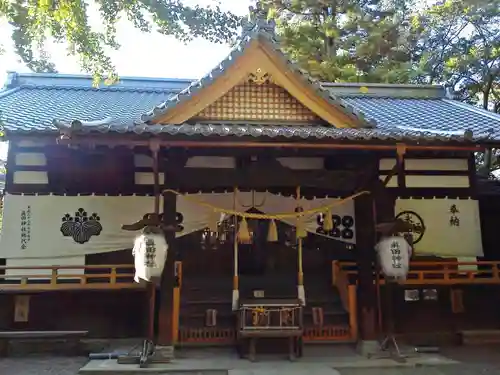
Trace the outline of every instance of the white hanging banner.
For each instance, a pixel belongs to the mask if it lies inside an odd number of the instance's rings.
[[[379,261],[383,274],[389,277],[392,277],[398,280],[405,280],[409,270],[409,265],[412,251],[411,247],[403,237],[399,236],[393,236],[382,239],[375,247],[377,252]]]
[[[27,196],[6,194],[4,198],[3,217],[3,226],[0,238],[0,258],[43,258],[77,256],[132,248],[138,232],[125,231],[120,228],[124,224],[131,224],[141,219],[145,214],[154,212],[154,197],[133,196]],[[226,210],[232,210],[234,203],[233,192],[217,194],[195,194],[177,197],[177,212],[181,214],[183,231],[175,234],[179,237],[206,228],[214,217],[214,209],[200,204],[202,202]],[[242,212],[247,211],[254,204],[255,208],[267,214],[286,213],[294,212],[298,202],[292,197],[285,197],[267,193],[254,193],[247,192],[237,194],[236,210]],[[347,242],[355,243],[354,222],[354,202],[351,200],[331,209],[337,227],[330,233],[322,234]],[[305,210],[321,207],[333,203],[337,199],[317,199],[311,200],[301,199],[300,206]],[[316,233],[321,227],[316,214],[305,217],[305,227],[309,232]],[[296,225],[295,219],[288,219],[287,224]]]
[[[131,224],[141,219],[143,215],[154,211],[154,197],[133,196],[37,196],[8,195],[4,196],[3,218],[3,226],[0,238],[0,258],[39,258],[72,256],[108,252],[132,248],[139,232],[124,231],[120,228],[124,224]],[[214,211],[180,196],[177,200],[177,212],[182,214],[182,225],[184,230],[176,236],[186,235],[206,227]],[[233,195],[229,194],[195,194],[196,199],[227,209],[232,208]]]
[[[265,214],[270,215],[295,212],[297,201],[294,197],[288,197],[265,192],[237,192],[235,202],[233,192],[216,194],[192,194],[177,197],[177,211],[183,215],[183,232],[177,235],[185,235],[206,228],[209,222],[213,220],[214,210],[210,207],[200,204],[202,202],[221,209],[245,212],[253,208]],[[334,229],[328,232],[322,230],[322,224],[318,222],[317,214],[309,215],[304,217],[304,225],[307,232],[315,233],[349,243],[355,243],[354,200],[347,200],[331,209],[334,225]],[[341,200],[336,198],[321,198],[319,199],[301,199],[299,204],[305,211],[330,205]],[[293,218],[282,220],[290,225],[295,226],[297,221]]]
[[[114,251],[124,249],[131,248],[138,233],[121,230],[122,224],[130,224],[142,218],[144,214],[153,211],[154,197],[126,196],[36,196],[6,195],[4,199],[3,218],[3,226],[0,238],[0,258],[33,258],[73,256]]]
[[[227,210],[233,210],[233,205],[234,197],[233,193],[222,193],[206,194],[187,194],[185,197],[182,195],[177,196],[176,211],[182,215],[182,223],[183,231],[176,234],[177,237],[183,236],[203,229],[207,227],[214,216],[214,211],[211,207],[201,204],[202,202],[211,206]],[[236,207],[237,211],[242,207]]]
[[[483,256],[479,208],[478,201],[470,199],[397,199],[395,209],[396,217],[420,226],[425,226],[425,231],[422,235],[414,233],[414,250],[416,254],[425,254],[446,257],[474,257]]]

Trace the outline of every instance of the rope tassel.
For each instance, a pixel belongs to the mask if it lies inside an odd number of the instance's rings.
[[[278,233],[277,226],[275,220],[271,220],[269,224],[268,234],[267,239],[268,242],[277,242],[278,240]]]
[[[243,244],[247,244],[251,242],[251,238],[247,221],[245,217],[244,216],[240,222],[239,227],[239,229],[237,234],[238,238],[238,241]]]
[[[325,231],[329,231],[333,229],[333,223],[331,210],[327,210],[325,214],[324,212],[324,220],[323,227]]]

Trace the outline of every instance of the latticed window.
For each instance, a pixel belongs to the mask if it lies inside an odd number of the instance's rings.
[[[226,121],[261,121],[284,122],[317,123],[322,122],[316,115],[292,96],[283,88],[272,83],[259,84],[245,83],[235,87],[196,116],[197,120]]]

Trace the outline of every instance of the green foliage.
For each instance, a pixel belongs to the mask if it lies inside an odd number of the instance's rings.
[[[416,83],[445,83],[456,91],[456,99],[477,105],[500,114],[500,0],[446,0],[430,7],[419,15],[418,20],[423,26],[423,31],[415,52],[415,66],[419,74],[416,79]],[[489,178],[496,178],[492,172],[500,169],[500,152],[497,148],[486,152],[476,154],[476,165],[479,174]]]
[[[105,31],[95,31],[90,25],[89,20],[90,4],[85,0],[34,0],[22,1],[0,0],[0,18],[7,19],[13,28],[12,38],[15,44],[15,51],[31,70],[38,72],[54,72],[56,68],[45,51],[44,46],[49,38],[59,42],[68,43],[69,54],[77,56],[84,70],[93,74],[97,83],[104,79],[110,81],[116,80],[115,68],[106,51],[108,48],[116,49],[120,47],[116,39],[116,26],[121,17],[126,17],[139,29],[146,32],[154,30],[166,35],[171,35],[186,43],[195,37],[203,37],[213,42],[221,43],[229,41],[236,31],[240,21],[235,15],[223,11],[218,7],[206,8],[184,5],[181,0],[96,0],[92,5],[96,6]]]
[[[285,48],[290,55],[294,59],[312,74],[323,80],[339,82],[380,82],[397,83],[408,82],[412,77],[410,47],[414,39],[409,16],[412,1],[402,0],[261,0],[262,6],[269,10],[269,17],[276,21]]]
[[[479,102],[482,107],[500,113],[500,0],[447,0],[425,10],[418,18],[424,28],[415,52],[416,67],[420,75],[415,79],[419,83],[445,83],[456,90],[459,99],[475,104]]]
[[[277,21],[278,29],[287,52],[308,71],[322,80],[341,82],[381,82],[396,83],[445,84],[452,87],[457,91],[459,99],[474,103],[481,101],[482,106],[500,112],[500,0],[441,0],[425,8],[415,6],[423,2],[415,0],[260,0],[261,4],[269,11],[269,17]]]

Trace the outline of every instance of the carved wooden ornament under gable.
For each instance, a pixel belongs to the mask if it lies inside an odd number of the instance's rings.
[[[258,85],[271,83],[271,75],[265,71],[261,68],[257,68],[254,72],[249,74],[247,78],[247,83],[252,83]]]

